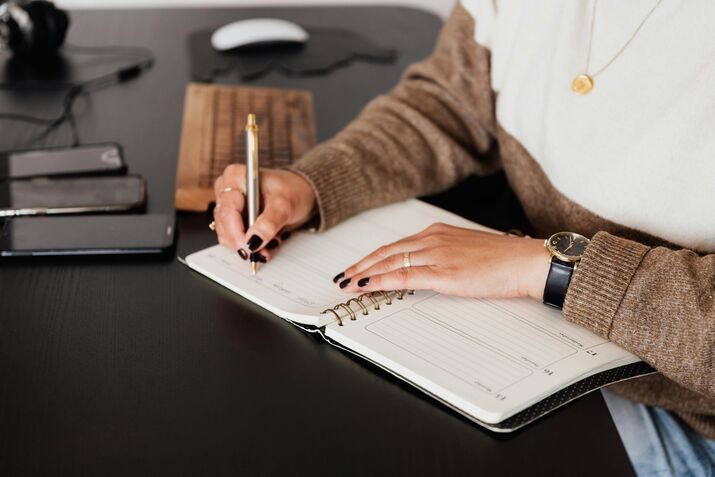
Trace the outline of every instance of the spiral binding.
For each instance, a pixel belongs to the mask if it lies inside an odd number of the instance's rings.
[[[365,316],[369,314],[368,306],[372,305],[374,310],[380,310],[381,300],[386,305],[391,305],[393,296],[398,300],[402,300],[405,295],[414,295],[414,290],[397,290],[388,292],[382,291],[365,293],[350,299],[343,303],[339,303],[332,308],[324,309],[321,314],[332,313],[337,320],[339,326],[343,326],[343,320],[340,314],[338,313],[341,309],[346,311],[350,320],[355,322],[358,312]],[[358,309],[354,310],[351,306],[352,302],[357,305]],[[365,300],[371,301],[366,306]]]

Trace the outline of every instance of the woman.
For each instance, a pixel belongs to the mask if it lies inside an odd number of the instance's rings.
[[[487,174],[503,168],[540,239],[496,236],[439,224],[416,235],[383,247],[337,275],[335,282],[349,293],[389,289],[431,289],[443,293],[476,297],[531,297],[563,306],[563,317],[613,341],[652,364],[660,373],[612,386],[604,395],[632,461],[640,474],[713,472],[715,457],[715,298],[715,158],[715,93],[709,83],[715,75],[715,35],[707,19],[715,17],[715,3],[708,0],[568,1],[537,2],[467,0],[455,7],[430,58],[409,68],[393,92],[372,101],[355,121],[333,139],[315,148],[289,169],[263,171],[264,213],[247,232],[239,217],[245,201],[236,188],[245,178],[242,166],[230,166],[216,184],[218,240],[244,257],[255,251],[268,260],[282,233],[317,217],[320,231],[362,210],[402,199],[438,192],[473,174]],[[556,270],[543,240],[559,231],[577,232],[591,241],[562,271]],[[562,291],[552,278],[565,273]],[[410,253],[411,268],[403,267],[404,253]]]

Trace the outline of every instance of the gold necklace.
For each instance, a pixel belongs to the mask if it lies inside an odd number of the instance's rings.
[[[594,78],[611,65],[621,54],[625,50],[635,37],[651,15],[662,2],[662,0],[658,0],[638,26],[631,36],[627,41],[611,59],[603,66],[593,74],[589,73],[591,57],[591,51],[596,13],[596,8],[597,0],[594,0],[592,10],[590,31],[586,64],[585,72],[577,75],[573,80],[571,84],[571,88],[574,93],[582,95],[588,94],[594,88]]]

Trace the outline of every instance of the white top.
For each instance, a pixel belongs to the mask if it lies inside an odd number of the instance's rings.
[[[715,36],[715,2],[711,0],[663,0],[621,55],[595,79],[595,88],[585,97],[572,92],[569,85],[576,75],[585,71],[593,5],[592,0],[463,0],[464,7],[476,18],[476,41],[491,51],[492,87],[497,94],[496,112],[499,123],[529,151],[558,190],[574,202],[611,221],[643,231],[690,249],[715,252]],[[597,71],[617,54],[658,0],[598,0],[589,73]]]

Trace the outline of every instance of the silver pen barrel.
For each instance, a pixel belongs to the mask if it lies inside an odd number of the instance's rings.
[[[260,212],[259,170],[258,159],[258,130],[254,114],[249,114],[246,129],[246,177],[247,181],[246,188],[246,197],[248,204],[248,216],[249,226],[253,225]]]

